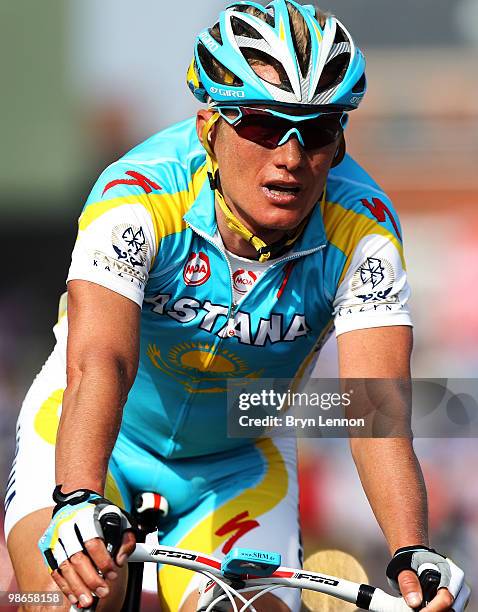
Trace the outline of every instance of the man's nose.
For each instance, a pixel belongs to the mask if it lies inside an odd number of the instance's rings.
[[[293,170],[301,166],[305,158],[305,153],[303,147],[303,140],[301,134],[295,127],[285,134],[275,151],[276,155],[276,165],[280,167],[285,167],[289,170]]]

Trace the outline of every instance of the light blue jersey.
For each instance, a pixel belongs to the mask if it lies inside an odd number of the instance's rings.
[[[107,168],[95,185],[79,220],[79,231],[68,279],[83,279],[103,285],[135,301],[142,309],[139,371],[125,407],[121,434],[148,451],[167,457],[178,458],[223,451],[245,443],[243,439],[228,439],[226,417],[227,383],[250,378],[302,377],[309,371],[323,343],[335,326],[337,333],[386,325],[411,325],[406,303],[408,294],[399,222],[389,199],[377,185],[349,156],[330,172],[324,197],[314,210],[303,233],[289,253],[275,260],[240,301],[234,303],[231,267],[218,241],[214,197],[207,176],[205,151],[197,139],[193,118],[153,136]]]

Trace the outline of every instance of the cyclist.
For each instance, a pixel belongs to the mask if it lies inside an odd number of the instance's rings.
[[[304,377],[334,326],[338,339],[340,375],[408,379],[412,336],[400,225],[387,195],[345,151],[344,131],[349,113],[358,106],[366,90],[364,57],[339,19],[290,0],[274,0],[266,7],[249,1],[232,5],[222,12],[216,25],[199,33],[187,81],[196,98],[207,104],[197,115],[154,136],[108,167],[98,180],[81,215],[68,278],[68,311],[62,308],[56,331],[57,345],[27,395],[18,423],[18,449],[6,497],[8,546],[21,590],[62,590],[72,603],[90,605],[93,591],[101,598],[98,610],[118,610],[124,589],[125,559],[135,546],[127,513],[123,512],[123,545],[112,560],[102,542],[98,518],[108,502],[128,511],[138,490],[159,490],[170,500],[171,516],[161,542],[221,555],[236,545],[278,550],[287,566],[300,564],[295,443],[289,439],[246,440],[226,437],[226,383],[261,377]],[[447,610],[462,584],[461,570],[427,547],[426,492],[410,439],[352,439],[352,451],[367,495],[394,557],[387,571],[412,606],[419,603],[422,593],[414,570],[419,562],[441,564],[443,585],[429,610]],[[170,566],[158,570],[162,610],[196,610],[195,577]],[[285,590],[266,595],[255,607],[259,610],[299,610],[298,593]],[[406,403],[397,384],[397,401]],[[38,539],[51,576],[37,547]]]

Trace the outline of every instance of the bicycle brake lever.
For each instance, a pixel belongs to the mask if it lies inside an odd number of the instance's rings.
[[[121,523],[121,519],[120,515],[114,512],[108,512],[100,517],[100,524],[102,528],[105,544],[108,552],[114,560],[121,545],[122,540]]]
[[[433,600],[437,593],[439,584],[441,579],[441,576],[439,572],[433,569],[426,569],[420,574],[419,578],[422,589],[423,597],[423,601],[420,607],[415,610],[420,610],[424,608]]]

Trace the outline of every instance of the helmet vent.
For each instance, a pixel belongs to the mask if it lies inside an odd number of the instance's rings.
[[[297,9],[292,5],[288,4],[288,8],[291,25],[295,22],[291,21],[295,18],[298,22],[302,22],[303,26],[301,34],[302,44],[299,44],[298,32],[296,27],[291,27],[292,39],[296,56],[298,61],[302,76],[304,79],[308,72],[310,60],[311,42],[310,32],[304,19]]]
[[[342,42],[349,42],[349,40],[344,31],[337,23],[336,30],[336,32],[334,41],[334,45]]]
[[[227,9],[237,12],[247,13],[266,22],[269,26],[274,26],[274,20],[273,15],[271,15],[269,11],[263,11],[256,7],[252,7],[246,4],[240,4],[236,5],[230,5]]]
[[[365,91],[366,85],[366,79],[365,72],[353,87],[352,90],[353,93],[361,93]]]
[[[232,30],[236,36],[243,36],[249,38],[256,39],[261,39],[262,37],[260,33],[256,30],[249,24],[236,17],[232,17],[231,22]]]
[[[202,42],[199,42],[197,50],[200,62],[204,70],[210,79],[217,83],[224,85],[242,87],[243,83],[241,79],[231,72],[220,62],[215,58]]]
[[[268,83],[285,91],[291,92],[293,91],[292,86],[286,72],[278,60],[267,53],[258,49],[243,48],[242,52],[252,69],[254,69],[254,64],[268,65],[275,69],[278,74],[281,83],[272,82],[260,74],[260,78]]]
[[[350,59],[350,53],[341,53],[326,63],[326,64],[320,77],[318,85],[315,94],[317,95],[326,91],[339,84],[342,80],[347,70]]]
[[[213,28],[209,29],[209,33],[213,39],[221,45],[223,45],[223,42],[220,30],[219,24],[216,24]]]

